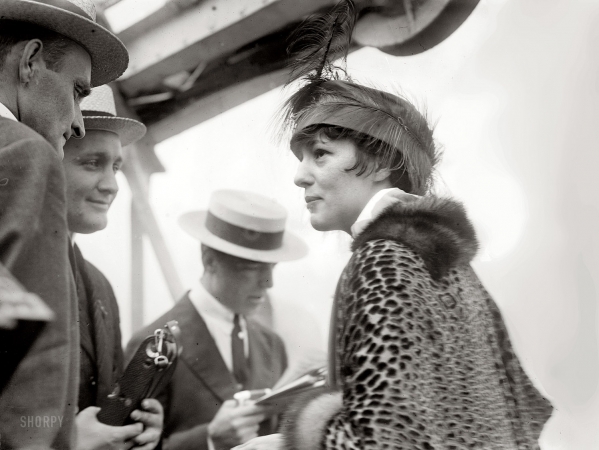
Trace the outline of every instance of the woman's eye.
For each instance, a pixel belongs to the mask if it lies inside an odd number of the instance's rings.
[[[326,155],[328,152],[325,151],[321,149],[317,149],[314,151],[314,155],[315,159],[319,159]]]

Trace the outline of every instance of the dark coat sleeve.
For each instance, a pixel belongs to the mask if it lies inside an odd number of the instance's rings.
[[[41,215],[51,173],[57,163],[56,156],[51,153],[51,149],[44,148],[44,143],[30,138],[20,140],[0,149],[0,159],[1,163],[0,180],[0,261],[11,271],[16,262],[27,247],[31,239],[41,228]]]
[[[0,433],[5,447],[38,446],[68,448],[71,443],[76,396],[78,356],[78,331],[71,326],[77,319],[77,307],[73,281],[67,254],[67,237],[64,177],[60,161],[51,146],[38,135],[23,125],[4,121],[0,125],[1,140],[0,147],[0,261],[27,290],[40,296],[55,313],[55,320],[46,325],[15,373],[0,399]],[[45,426],[28,426],[27,417],[40,417],[55,418]]]
[[[94,404],[101,407],[105,399],[114,389],[115,385],[123,371],[124,360],[121,335],[119,307],[111,284],[101,271],[87,261],[83,260],[86,269],[81,273],[86,289],[86,294],[93,319],[94,325],[94,345],[96,349],[94,367],[91,372],[97,374],[97,399],[94,399]]]

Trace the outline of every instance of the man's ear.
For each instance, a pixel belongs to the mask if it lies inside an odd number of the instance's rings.
[[[203,251],[201,255],[202,263],[205,272],[213,273],[215,271],[216,267],[215,268],[216,263],[214,255],[211,251]]]
[[[26,42],[25,46],[23,48],[19,62],[19,81],[23,84],[27,84],[33,81],[38,76],[40,68],[45,67],[45,63],[42,56],[43,44],[41,40],[37,39],[33,39]]]

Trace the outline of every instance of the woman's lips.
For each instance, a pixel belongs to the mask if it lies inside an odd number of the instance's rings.
[[[305,197],[306,205],[307,208],[310,212],[315,207],[318,201],[322,200],[322,198],[314,196],[307,196]]]
[[[88,200],[88,202],[92,204],[95,207],[101,209],[108,209],[110,206],[110,202],[108,201]]]

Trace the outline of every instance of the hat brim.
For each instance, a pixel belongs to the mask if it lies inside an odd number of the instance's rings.
[[[307,245],[298,237],[288,231],[284,233],[282,246],[274,250],[258,250],[249,248],[234,244],[219,237],[210,232],[205,226],[205,222],[207,211],[195,211],[184,214],[177,220],[181,228],[189,235],[207,246],[224,253],[248,260],[269,263],[297,260],[307,255],[308,251]]]
[[[83,116],[84,120],[84,125],[86,130],[103,130],[112,132],[118,135],[122,146],[125,146],[135,142],[142,138],[146,133],[146,129],[145,125],[138,121],[133,119],[119,117],[99,116]]]
[[[128,51],[119,38],[105,28],[91,20],[72,12],[57,7],[28,0],[3,0],[0,4],[0,18],[33,23],[56,32],[80,44],[91,55],[91,81],[92,87],[99,86],[113,81],[122,75],[128,66],[129,58]]]

